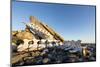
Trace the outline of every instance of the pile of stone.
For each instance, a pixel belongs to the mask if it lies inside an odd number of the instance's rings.
[[[46,64],[51,64],[64,63],[74,62],[78,61],[79,57],[79,56],[69,53],[67,49],[67,51],[58,47],[54,46],[56,47],[51,47],[45,48],[40,51],[33,52],[29,52],[27,53],[28,55],[22,58],[25,58],[23,59],[22,59],[12,65],[33,65]]]
[[[74,52],[70,52],[71,49],[67,50],[60,48],[62,47],[57,46],[53,47],[44,48],[40,50],[35,51],[31,51],[24,53],[22,53],[18,55],[14,54],[13,58],[15,58],[11,60],[14,60],[13,63],[14,66],[19,65],[17,66],[24,65],[34,65],[49,64],[54,64],[65,63],[80,62],[92,61],[95,60],[95,57],[91,56],[87,57],[89,58],[84,57],[80,51]]]

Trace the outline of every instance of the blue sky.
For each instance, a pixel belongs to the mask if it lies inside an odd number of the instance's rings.
[[[79,39],[83,41],[81,42],[87,42],[92,43],[90,42],[95,42],[95,6],[86,6],[74,5],[54,4],[50,4],[42,3],[26,2],[17,2],[19,1],[15,2],[16,1],[12,2],[12,30],[14,30],[25,29],[25,25],[22,23],[20,22],[30,22],[29,18],[30,16],[34,16],[41,21],[46,24],[50,27],[52,28],[58,33],[66,40],[79,40]]]

